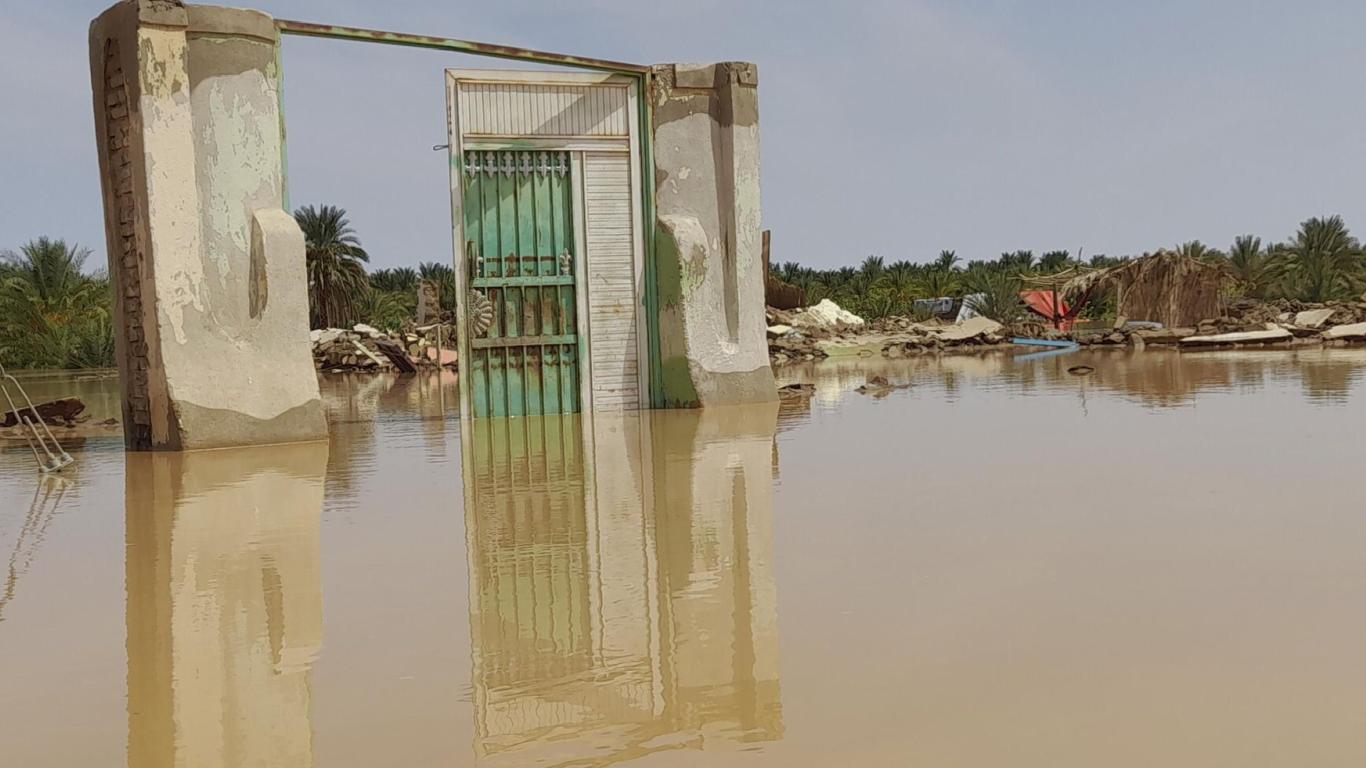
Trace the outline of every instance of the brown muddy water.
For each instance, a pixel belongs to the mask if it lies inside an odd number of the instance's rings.
[[[69,477],[39,479],[26,452],[0,450],[0,761],[5,766],[1040,766],[1359,766],[1366,762],[1366,506],[1361,479],[1366,438],[1366,351],[1319,350],[1297,353],[1079,354],[1022,362],[996,357],[833,362],[781,371],[783,380],[815,383],[815,396],[778,407],[478,423],[461,436],[453,381],[329,377],[323,384],[334,427],[330,445],[128,456],[110,439],[87,440]],[[874,397],[853,392],[872,373],[909,386]],[[83,396],[115,398],[108,378],[79,383]],[[1080,378],[1065,370],[1082,363],[1097,370]],[[61,380],[35,389],[62,394]]]

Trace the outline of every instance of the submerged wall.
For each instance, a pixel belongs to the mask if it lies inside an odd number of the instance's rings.
[[[761,232],[757,71],[753,64],[732,62],[709,65],[669,64],[655,66],[651,102],[653,113],[657,227],[656,254],[659,296],[660,353],[665,403],[672,407],[691,407],[776,400],[776,390],[767,352]]]
[[[124,394],[125,436],[129,448],[182,450],[324,439],[326,426],[310,352],[303,234],[283,206],[280,122],[276,89],[278,35],[271,17],[253,11],[184,5],[176,0],[128,0],[112,7],[91,23],[91,68],[111,279],[116,288],[116,343]]]

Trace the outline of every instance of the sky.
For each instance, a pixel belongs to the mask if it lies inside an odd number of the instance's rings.
[[[845,2],[702,0],[680,3],[615,0],[568,2],[433,0],[236,0],[284,18],[438,35],[636,62],[749,60],[759,67],[764,226],[773,230],[773,261],[827,267],[856,263],[869,255],[923,262],[950,248],[966,261],[1017,249],[1082,251],[1083,256],[1136,254],[1194,239],[1224,248],[1240,233],[1285,240],[1309,216],[1339,214],[1366,235],[1366,103],[1358,86],[1366,65],[1366,3],[1354,1],[1158,0],[849,0]],[[445,156],[431,147],[446,142],[443,68],[507,68],[506,62],[427,51],[290,37],[284,43],[291,202],[345,207],[376,268],[450,259],[449,190]],[[110,0],[0,1],[0,250],[46,234],[89,246],[102,264],[105,252],[89,83],[87,28]]]

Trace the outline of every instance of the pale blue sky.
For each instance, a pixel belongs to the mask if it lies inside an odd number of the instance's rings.
[[[950,247],[965,259],[993,257],[1005,250],[1063,248],[1117,256],[1197,238],[1222,247],[1243,232],[1281,240],[1309,215],[1339,213],[1366,235],[1366,103],[1359,86],[1366,68],[1366,3],[1325,0],[1294,2],[1051,0],[917,0],[831,3],[722,0],[665,3],[592,0],[577,3],[329,0],[259,0],[254,6],[282,17],[434,34],[642,62],[747,59],[759,64],[765,223],[774,230],[774,259],[826,266],[854,262],[869,254],[923,261]],[[293,203],[328,202],[346,207],[377,267],[450,259],[447,165],[430,147],[445,141],[442,68],[508,65],[424,51],[290,38],[285,46]],[[104,255],[86,51],[87,24],[110,0],[0,1],[0,179],[0,250],[43,234],[75,240]]]

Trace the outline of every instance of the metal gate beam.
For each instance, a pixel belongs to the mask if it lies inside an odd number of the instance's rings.
[[[641,75],[650,73],[649,66],[472,41],[350,27],[326,25],[291,20],[277,19],[276,26],[282,34],[351,40],[355,41],[434,49],[513,60],[526,61],[617,73]]]

